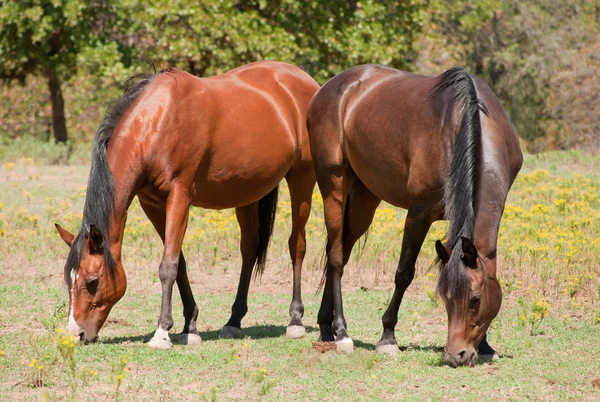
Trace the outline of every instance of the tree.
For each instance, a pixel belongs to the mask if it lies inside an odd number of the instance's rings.
[[[598,113],[594,90],[600,83],[597,77],[597,64],[591,56],[597,47],[600,31],[597,24],[600,8],[597,3],[584,0],[534,0],[525,2],[518,0],[459,0],[452,2],[432,0],[424,32],[425,40],[418,64],[430,73],[440,73],[433,70],[434,65],[462,64],[489,84],[499,97],[520,137],[528,141],[527,146],[530,151],[538,151],[548,147],[567,148],[579,143],[599,143],[598,134],[600,125],[592,119]]]
[[[64,0],[0,0],[0,80],[7,81],[16,80],[23,83],[28,75],[38,73],[46,78],[52,106],[52,123],[55,140],[64,143],[67,139],[64,99],[62,93],[62,83],[70,78],[77,71],[77,55],[86,48],[107,39],[110,33],[109,25],[112,7],[108,1]]]
[[[381,63],[404,69],[410,68],[414,56],[413,41],[421,27],[421,12],[426,0],[383,1],[367,0],[352,2],[341,0],[316,1],[280,0],[244,0],[198,1],[193,7],[185,0],[154,0],[137,6],[132,19],[134,26],[130,32],[137,37],[135,41],[140,57],[150,59],[164,66],[176,65],[200,76],[218,74],[243,64],[262,59],[285,61],[301,66],[318,81],[322,82],[334,75],[354,65],[365,63]]]

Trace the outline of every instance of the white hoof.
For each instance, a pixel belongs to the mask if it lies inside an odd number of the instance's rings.
[[[220,338],[225,339],[241,339],[243,338],[243,334],[241,329],[235,327],[229,326],[225,325],[227,326],[224,326],[219,336]]]
[[[202,339],[199,334],[191,333],[181,333],[178,338],[178,342],[179,344],[188,345],[194,345],[201,344],[202,340]]]
[[[354,351],[354,345],[352,340],[348,337],[347,337],[335,342],[336,346],[336,351],[340,353],[353,353]]]
[[[167,337],[166,339],[162,337],[158,337],[155,335],[147,344],[147,346],[154,349],[163,350],[167,350],[173,347],[171,340]]]
[[[394,344],[387,344],[385,345],[377,345],[376,348],[376,352],[379,353],[391,355],[395,355],[399,353],[399,349],[398,345]]]
[[[303,337],[306,333],[305,327],[301,325],[289,325],[286,330],[286,337],[292,339],[298,339]]]

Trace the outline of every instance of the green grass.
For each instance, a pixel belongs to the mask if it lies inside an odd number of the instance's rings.
[[[591,382],[600,376],[599,274],[600,236],[600,157],[568,151],[526,157],[525,166],[510,195],[499,242],[499,274],[503,282],[504,300],[500,316],[494,321],[488,340],[503,356],[498,362],[456,369],[440,365],[446,334],[446,315],[441,303],[430,292],[435,286],[435,271],[430,271],[434,240],[444,235],[445,223],[437,223],[431,230],[418,263],[417,276],[402,305],[396,337],[404,351],[396,357],[375,355],[374,346],[381,334],[381,318],[391,295],[394,270],[399,256],[404,212],[382,204],[361,258],[355,253],[346,271],[343,282],[348,329],[358,349],[351,356],[313,350],[317,335],[316,318],[321,295],[316,293],[325,241],[320,200],[317,192],[307,230],[309,246],[304,273],[305,324],[309,332],[303,340],[291,341],[284,337],[291,291],[291,273],[286,243],[290,227],[288,190],[282,186],[275,233],[264,278],[250,287],[249,312],[244,321],[246,340],[218,340],[219,329],[227,320],[237,284],[240,261],[238,249],[239,232],[233,211],[192,210],[185,248],[192,287],[201,312],[197,324],[205,343],[191,347],[177,345],[167,352],[150,350],[144,344],[154,331],[161,303],[157,269],[161,251],[160,242],[135,201],[130,211],[123,255],[128,278],[128,293],[114,309],[100,335],[101,343],[74,348],[78,370],[97,373],[77,385],[79,400],[114,400],[116,383],[111,374],[127,355],[120,392],[120,400],[209,400],[214,395],[221,400],[301,400],[480,399],[599,400],[600,392]],[[54,166],[26,155],[0,158],[0,390],[0,400],[35,400],[47,392],[51,400],[69,400],[68,372],[60,359],[45,365],[44,388],[33,387],[31,361],[54,349],[52,327],[64,325],[67,293],[62,281],[62,267],[68,250],[51,225],[57,221],[74,232],[79,224],[88,166]],[[543,296],[551,303],[550,314],[532,331],[522,323],[523,307],[518,302],[521,297],[529,307]],[[182,328],[181,304],[177,294],[174,299],[175,332]]]
[[[303,340],[293,341],[285,338],[286,308],[280,300],[287,300],[287,294],[251,294],[250,312],[245,321],[247,339],[230,341],[217,339],[219,325],[226,321],[232,294],[199,296],[200,316],[199,325],[204,341],[201,345],[190,347],[178,345],[166,352],[151,350],[142,344],[151,336],[160,300],[157,291],[150,294],[129,294],[111,313],[113,321],[102,331],[102,343],[76,348],[79,365],[98,373],[88,385],[79,389],[79,396],[86,400],[97,400],[113,394],[110,378],[111,363],[127,355],[131,372],[126,374],[122,388],[123,400],[199,399],[201,390],[208,394],[211,387],[217,387],[219,399],[257,400],[262,386],[250,376],[264,370],[275,385],[263,398],[267,400],[331,399],[336,400],[442,399],[448,397],[473,400],[490,399],[581,399],[599,397],[591,382],[600,374],[600,346],[598,342],[598,326],[572,316],[566,320],[556,314],[542,322],[539,335],[533,336],[516,324],[517,313],[513,299],[506,304],[490,333],[490,342],[498,348],[502,357],[497,363],[454,369],[440,365],[441,351],[446,337],[445,312],[440,308],[432,308],[425,297],[411,293],[402,306],[397,333],[399,344],[407,349],[394,358],[375,354],[374,346],[381,332],[380,317],[390,293],[385,291],[346,292],[347,319],[357,347],[353,355],[339,355],[334,352],[320,353],[311,347],[317,336],[314,322],[320,298],[313,293],[306,295],[306,313],[309,332]],[[37,296],[27,298],[33,308],[22,314],[2,315],[3,328],[20,329],[4,332],[0,342],[4,355],[0,363],[2,375],[3,400],[32,399],[42,391],[24,383],[11,387],[28,376],[30,360],[34,357],[26,340],[29,333],[40,330],[36,318],[50,315],[53,305],[63,303],[63,296],[56,287],[37,287]],[[14,285],[0,287],[0,300],[4,309],[22,311],[22,301],[28,286]],[[65,371],[59,367],[49,376],[47,390],[53,398],[64,398],[67,393]],[[22,328],[25,316],[34,328]],[[176,330],[182,326],[179,318]]]

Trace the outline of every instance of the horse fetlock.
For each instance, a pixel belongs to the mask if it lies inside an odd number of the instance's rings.
[[[289,313],[292,318],[292,319],[297,318],[301,319],[303,317],[304,313],[304,306],[302,302],[300,301],[292,301],[291,305],[290,303]]]
[[[327,324],[323,324],[325,325],[320,325],[320,334],[319,341],[324,342],[332,342],[335,340],[332,329],[331,330],[331,325]]]

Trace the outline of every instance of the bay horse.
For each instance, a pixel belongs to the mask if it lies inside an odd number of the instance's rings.
[[[437,290],[445,304],[448,316],[448,336],[443,359],[453,366],[475,364],[479,354],[497,356],[485,339],[487,329],[499,311],[502,294],[496,275],[496,261],[498,230],[507,194],[522,165],[523,158],[518,139],[496,96],[482,80],[469,74],[463,68],[454,68],[436,77],[422,76],[379,65],[364,65],[352,68],[332,78],[316,94],[309,105],[308,118],[309,137],[318,185],[323,197],[327,240],[324,292],[318,318],[321,341],[336,341],[337,351],[350,352],[355,348],[348,334],[342,305],[341,278],[354,244],[367,230],[381,200],[407,210],[400,260],[395,275],[395,289],[390,304],[383,316],[383,334],[377,345],[378,352],[395,353],[399,350],[394,332],[403,295],[414,278],[416,260],[430,226],[435,220],[450,220],[445,246],[439,239],[435,244],[441,267]]]
[[[253,269],[262,273],[275,215],[279,183],[285,177],[291,194],[292,224],[289,248],[293,266],[293,291],[287,335],[291,338],[302,337],[305,331],[302,324],[301,269],[306,248],[305,227],[310,212],[312,192],[316,181],[313,168],[306,126],[306,113],[309,102],[319,85],[299,68],[283,63],[263,61],[246,65],[215,77],[199,78],[178,69],[167,69],[156,74],[134,76],[126,82],[123,96],[110,106],[95,136],[91,166],[80,231],[75,236],[56,224],[60,236],[71,248],[63,271],[70,295],[68,331],[83,341],[94,341],[111,309],[125,293],[126,279],[121,257],[121,249],[128,208],[136,194],[143,210],[162,239],[164,248],[159,268],[162,298],[158,327],[148,346],[165,350],[173,346],[167,333],[172,327],[172,289],[176,280],[182,300],[185,323],[179,339],[181,343],[197,343],[201,340],[196,327],[198,311],[188,279],[186,265],[181,249],[187,225],[190,206],[214,209],[235,208],[241,234],[240,243],[242,266],[238,290],[229,320],[221,332],[222,338],[241,337],[241,321],[247,311],[247,296]]]

